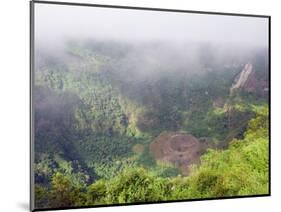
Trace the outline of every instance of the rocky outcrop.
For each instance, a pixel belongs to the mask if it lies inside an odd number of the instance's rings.
[[[248,83],[248,88],[250,83],[253,86],[250,88],[253,88],[254,84],[255,83],[251,83],[248,82],[249,80],[253,82],[254,80],[255,82],[255,78],[253,70],[253,65],[249,63],[247,63],[244,67],[243,69],[237,77],[236,77],[232,86],[230,89],[230,93],[231,95],[236,91],[240,89],[243,89]]]
[[[253,66],[251,63],[247,63],[242,70],[235,79],[230,89],[230,95],[232,95],[237,92],[240,91],[244,91],[248,92],[261,94],[263,95],[268,90],[267,87],[265,80],[259,79],[257,78],[256,71],[255,71]]]

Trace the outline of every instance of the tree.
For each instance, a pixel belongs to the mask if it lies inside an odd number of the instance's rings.
[[[51,193],[50,191],[51,199],[51,206],[54,207],[63,207],[78,206],[82,206],[85,202],[85,195],[82,191],[84,187],[75,187],[72,183],[71,185],[71,180],[69,175],[63,175],[62,173],[58,172],[53,175],[51,185]]]

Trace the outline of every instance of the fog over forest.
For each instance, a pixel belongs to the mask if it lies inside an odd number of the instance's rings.
[[[213,62],[222,63],[230,63],[230,60],[247,62],[258,51],[266,49],[268,44],[267,24],[267,19],[260,18],[229,16],[151,11],[135,10],[127,10],[108,8],[82,7],[78,7],[63,5],[53,5],[37,4],[35,12],[35,49],[38,56],[36,64],[40,63],[40,55],[44,54],[57,59],[67,57],[64,55],[68,52],[69,43],[75,41],[75,45],[87,49],[91,49],[92,43],[101,43],[101,46],[95,48],[105,49],[105,54],[112,54],[112,52],[123,55],[118,55],[118,62],[123,70],[131,69],[136,77],[142,78],[147,76],[151,77],[159,72],[168,71],[174,72],[179,71],[191,74],[195,71],[200,72],[202,64],[200,60],[206,57]],[[119,48],[119,52],[116,52],[116,48]],[[112,43],[116,47],[110,46]]]
[[[268,42],[268,19],[259,17],[230,16],[120,9],[45,4],[35,3],[35,37],[33,98],[34,122],[34,178],[35,208],[40,209],[164,201],[268,194],[268,101],[269,97]]]

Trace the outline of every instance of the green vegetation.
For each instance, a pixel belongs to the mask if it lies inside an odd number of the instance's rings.
[[[243,140],[233,140],[227,150],[210,150],[203,156],[199,166],[194,167],[190,175],[186,177],[158,177],[147,169],[141,168],[127,168],[114,177],[108,180],[101,179],[88,186],[81,184],[75,184],[73,177],[57,172],[53,174],[50,187],[47,192],[44,187],[36,187],[36,197],[39,206],[43,202],[51,204],[44,207],[53,207],[91,205],[142,202],[202,198],[235,196],[240,195],[251,195],[264,194],[268,193],[268,120],[267,122],[268,112],[265,106],[257,110],[257,116],[249,122],[247,131]]]
[[[213,62],[213,55],[204,54],[200,66],[190,66],[196,73],[188,75],[184,65],[165,65],[163,59],[154,56],[148,57],[128,44],[114,43],[90,42],[86,44],[69,42],[65,55],[55,58],[49,55],[42,57],[47,64],[38,64],[35,73],[34,103],[35,117],[35,208],[62,207],[157,201],[264,194],[268,194],[268,96],[262,92],[258,93],[242,90],[231,96],[229,90],[235,77],[241,70],[240,66],[224,67],[225,60]],[[159,161],[149,147],[162,132],[176,132],[191,134],[199,140],[202,149],[195,164],[187,164],[189,172],[184,172],[178,164]],[[264,79],[266,75],[262,71],[265,64],[260,64],[259,60],[253,59],[258,70],[258,79]],[[139,63],[148,65],[139,71]],[[143,73],[146,69],[154,74]],[[242,64],[245,62],[234,58]],[[137,55],[139,61],[135,61]]]

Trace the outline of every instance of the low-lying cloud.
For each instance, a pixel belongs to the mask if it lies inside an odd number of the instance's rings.
[[[221,44],[243,45],[267,47],[268,41],[268,19],[264,18],[252,17],[212,15],[188,13],[163,12],[155,11],[133,10],[109,8],[84,7],[80,6],[61,5],[41,4],[39,3],[35,5],[35,38],[36,44],[50,47],[62,44],[65,40],[72,39],[94,39],[113,40],[131,42],[135,43],[140,42],[159,41],[176,43],[197,42],[207,42]]]

